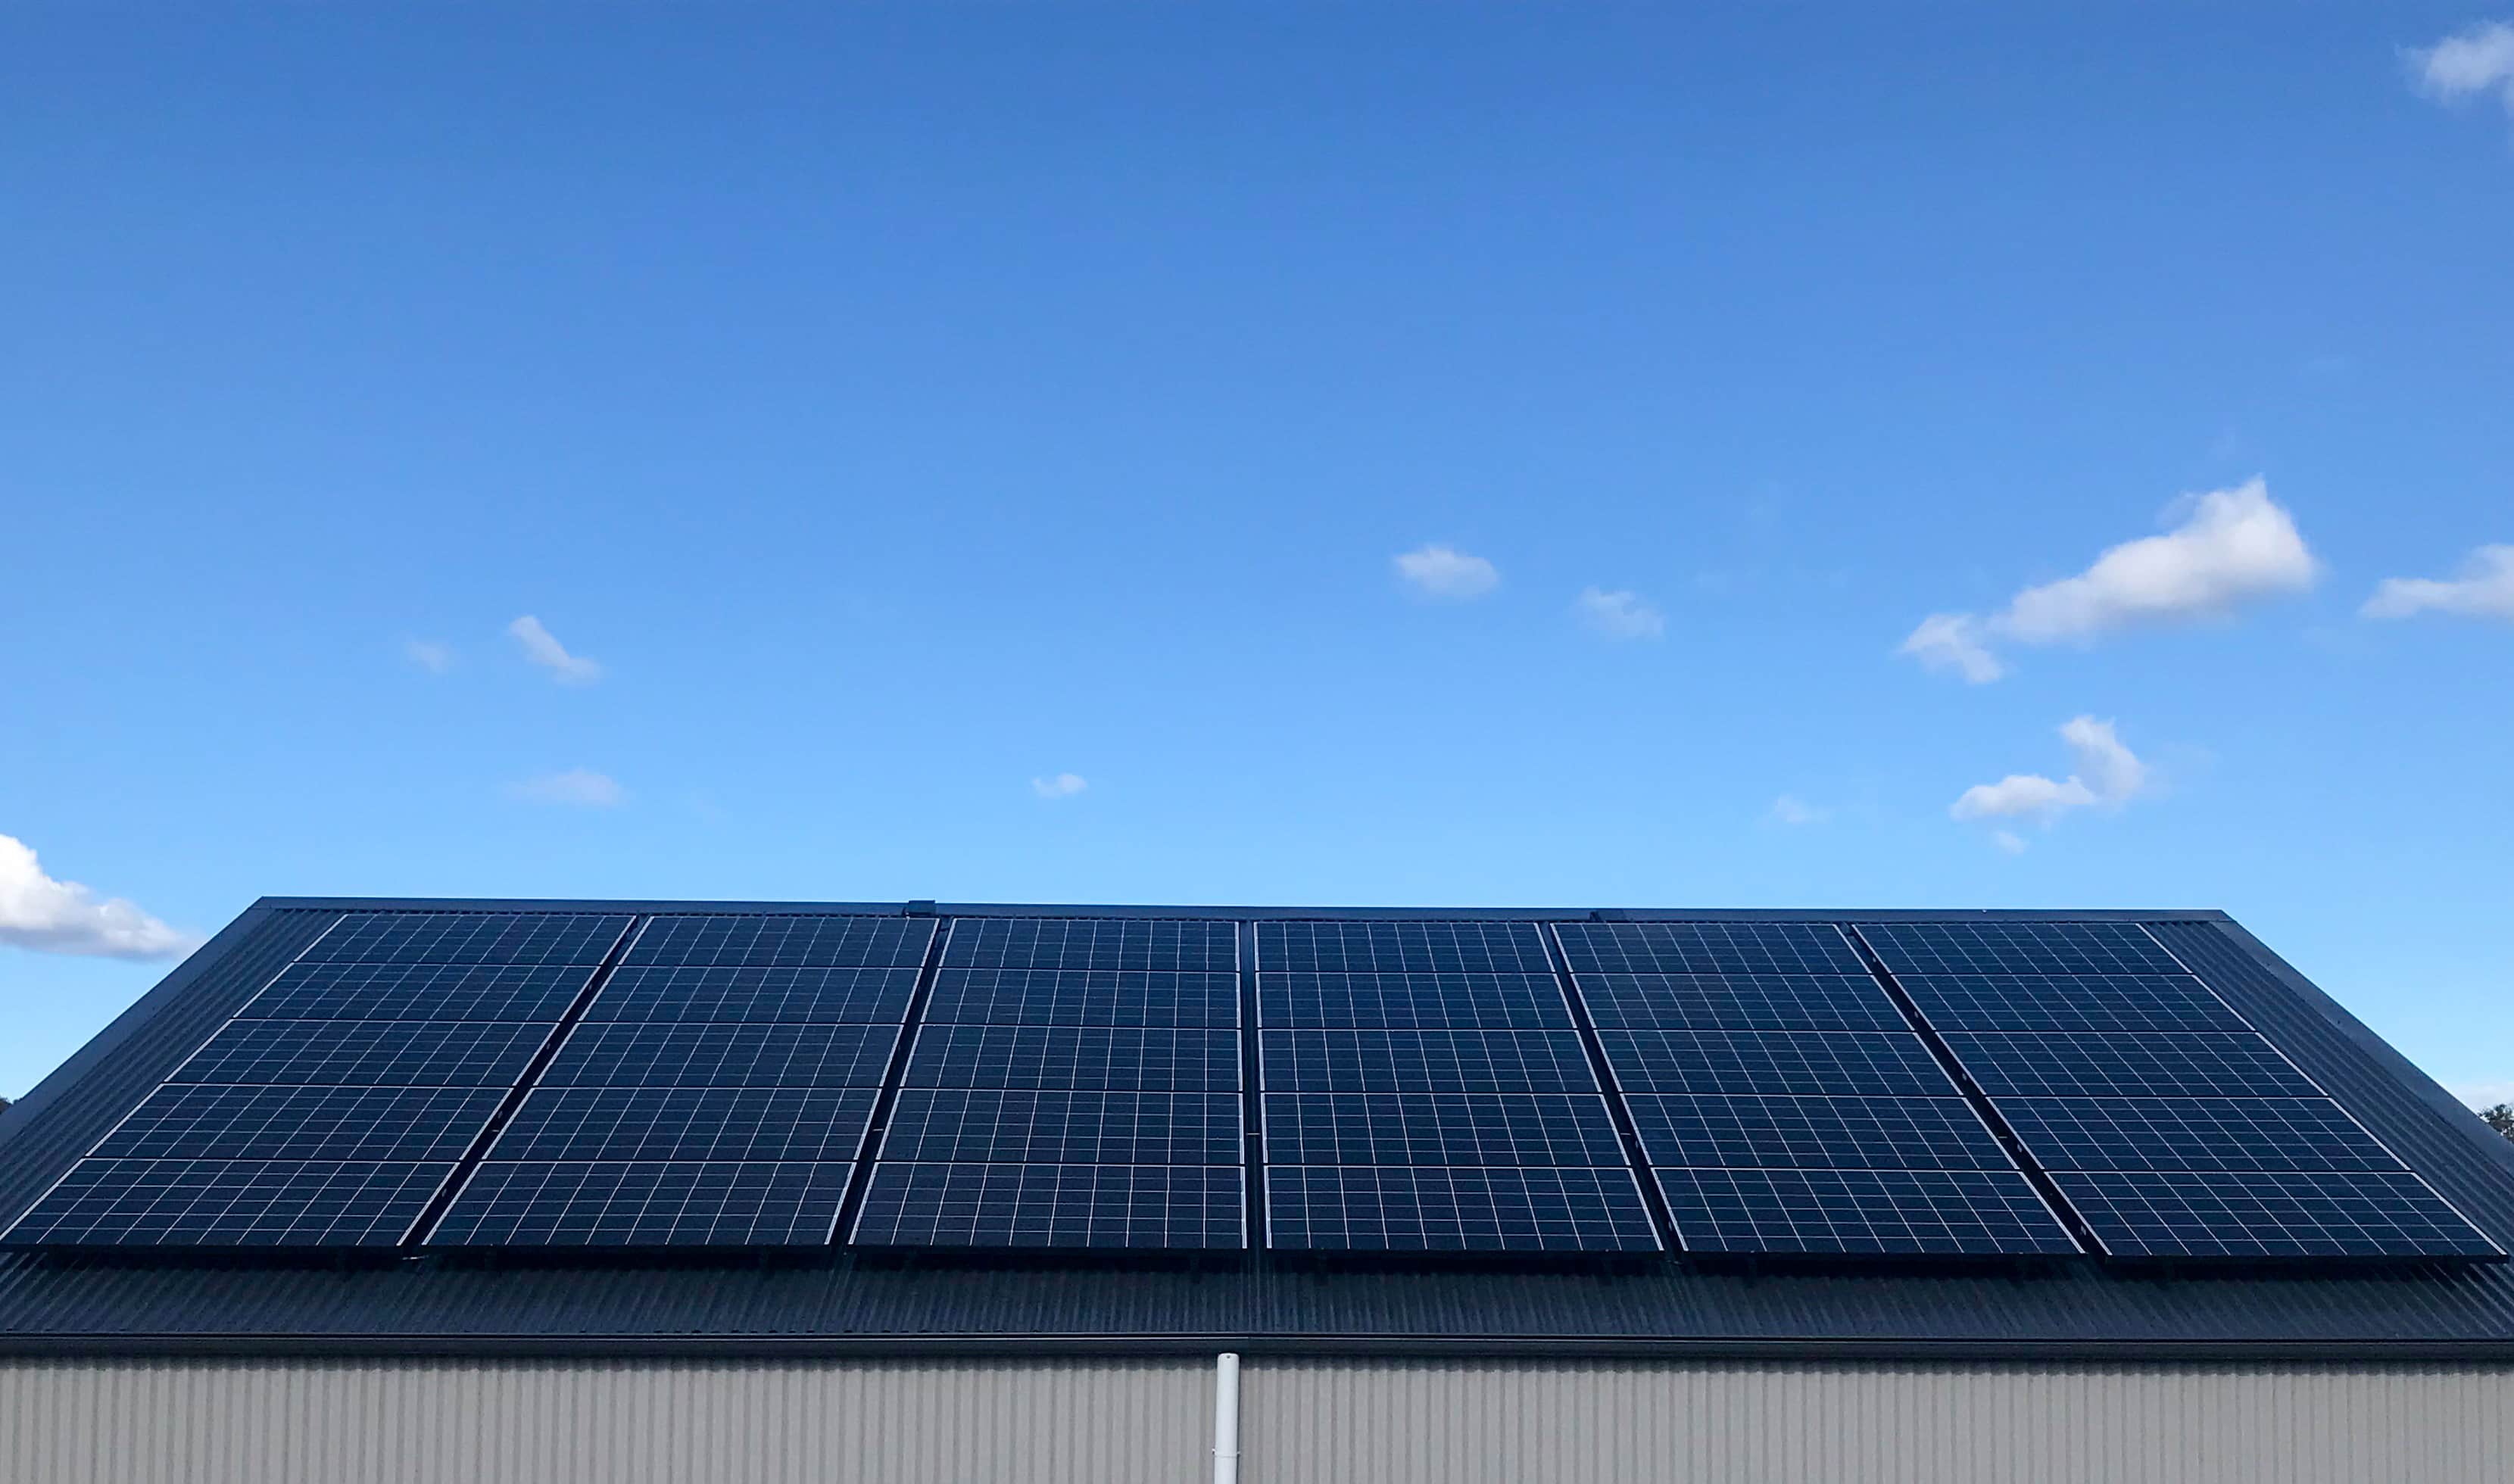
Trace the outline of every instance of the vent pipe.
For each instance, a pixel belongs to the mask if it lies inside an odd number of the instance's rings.
[[[1238,1468],[1239,1356],[1234,1352],[1222,1352],[1217,1357],[1215,1385],[1213,1484],[1237,1484]]]

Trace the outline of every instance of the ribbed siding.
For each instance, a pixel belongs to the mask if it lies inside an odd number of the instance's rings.
[[[1244,1372],[1242,1429],[1245,1484],[1501,1484],[1645,1480],[1660,1484],[2502,1484],[2514,1475],[2514,1368],[1858,1365],[1640,1365],[1262,1362]]]
[[[1038,1481],[1042,1484],[1174,1484],[1200,1476],[1210,1445],[1211,1368],[1199,1363],[781,1363],[65,1361],[0,1364],[0,1482],[21,1484],[790,1484],[865,1480]]]

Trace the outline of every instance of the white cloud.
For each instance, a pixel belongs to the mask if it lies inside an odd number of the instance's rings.
[[[530,662],[548,670],[554,679],[563,684],[590,684],[603,674],[603,666],[592,659],[570,654],[535,616],[525,615],[514,620],[507,630],[517,642]]]
[[[2445,102],[2459,102],[2474,96],[2494,93],[2509,113],[2514,113],[2514,24],[2497,21],[2481,23],[2424,49],[2411,49],[2406,55],[2418,87],[2428,95]]]
[[[2514,620],[2514,545],[2494,544],[2478,547],[2465,562],[2460,577],[2451,580],[2394,578],[2383,581],[2360,610],[2364,618],[2400,619],[2430,611],[2468,617]]]
[[[626,791],[610,776],[581,768],[539,776],[508,785],[507,792],[510,797],[530,803],[603,808],[612,807],[622,802]]]
[[[190,950],[200,940],[174,929],[125,899],[101,899],[86,885],[53,879],[42,871],[35,851],[15,837],[0,834],[0,943],[35,951],[137,959],[163,958]]]
[[[1399,578],[1425,596],[1455,600],[1468,600],[1484,595],[1498,585],[1498,572],[1490,561],[1443,545],[1429,544],[1392,559]]]
[[[451,668],[455,654],[449,645],[437,641],[409,640],[404,645],[404,656],[414,664],[433,674],[443,674]]]
[[[1899,648],[1934,668],[1956,668],[1975,684],[2000,677],[2006,667],[1986,645],[1996,638],[2036,645],[2091,641],[2106,633],[2129,627],[2220,618],[2246,602],[2309,589],[2321,570],[2289,512],[2269,498],[2264,481],[2256,477],[2238,486],[2187,497],[2168,508],[2179,523],[2164,533],[2111,546],[2080,575],[2020,590],[2004,610],[1985,621],[1967,614],[1932,614]]]
[[[2011,774],[1995,782],[1971,785],[1951,806],[1950,813],[1956,820],[2025,819],[2047,823],[2071,811],[2094,806],[2118,807],[2146,790],[2149,781],[2147,767],[2118,740],[2114,723],[2081,715],[2064,724],[2058,732],[2075,756],[2076,769],[2065,781],[2033,774]]]
[[[1630,590],[1607,591],[1592,586],[1583,590],[1575,601],[1575,609],[1588,626],[1606,637],[1619,640],[1662,637],[1665,629],[1664,617],[1660,611]]]
[[[1830,809],[1810,804],[1793,795],[1785,793],[1776,798],[1769,810],[1769,817],[1779,823],[1795,826],[1821,823],[1829,820],[1832,814]]]
[[[2020,836],[2009,830],[2002,828],[1994,830],[1991,838],[1999,850],[2010,855],[2022,854],[2027,848],[2027,842]]]
[[[1088,786],[1087,781],[1080,776],[1068,772],[1049,777],[1035,777],[1031,781],[1034,791],[1039,798],[1050,799],[1064,798],[1082,793]]]

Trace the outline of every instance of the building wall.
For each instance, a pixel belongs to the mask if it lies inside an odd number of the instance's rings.
[[[2514,1476],[2514,1366],[2115,1366],[1318,1361],[1251,1359],[1243,1374],[1242,1480],[1254,1484],[1651,1480],[1751,1484],[2500,1484]],[[0,1480],[8,1484],[682,1484],[868,1481],[1170,1482],[1209,1475],[1211,1365],[1191,1361],[764,1361],[24,1360],[0,1360]]]

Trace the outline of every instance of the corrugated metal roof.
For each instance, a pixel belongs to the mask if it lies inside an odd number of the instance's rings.
[[[2382,1352],[2514,1355],[2514,1266],[2443,1264],[2308,1272],[2198,1268],[2139,1271],[2079,1262],[1999,1268],[1719,1268],[1682,1260],[1591,1269],[1308,1265],[1260,1255],[1201,1267],[1111,1262],[937,1261],[925,1265],[873,1264],[840,1252],[818,1265],[597,1263],[480,1268],[422,1258],[384,1268],[193,1264],[20,1254],[0,1259],[0,1347],[467,1348],[594,1349],[1207,1344],[1290,1347],[1675,1349],[1797,1353]],[[2031,913],[2038,920],[2124,917],[2159,924],[2170,946],[2498,1242],[2514,1247],[2514,1149],[2221,913]],[[344,905],[443,906],[454,903],[285,902],[259,904],[17,1107],[0,1114],[0,1207],[22,1206]],[[1983,920],[1986,913],[1634,912],[1633,919]],[[946,913],[1109,911],[1105,908],[950,908]],[[1231,915],[1292,915],[1288,909],[1176,909]],[[1581,913],[1530,911],[1475,915],[1564,919]],[[1305,916],[1390,915],[1298,909]]]

